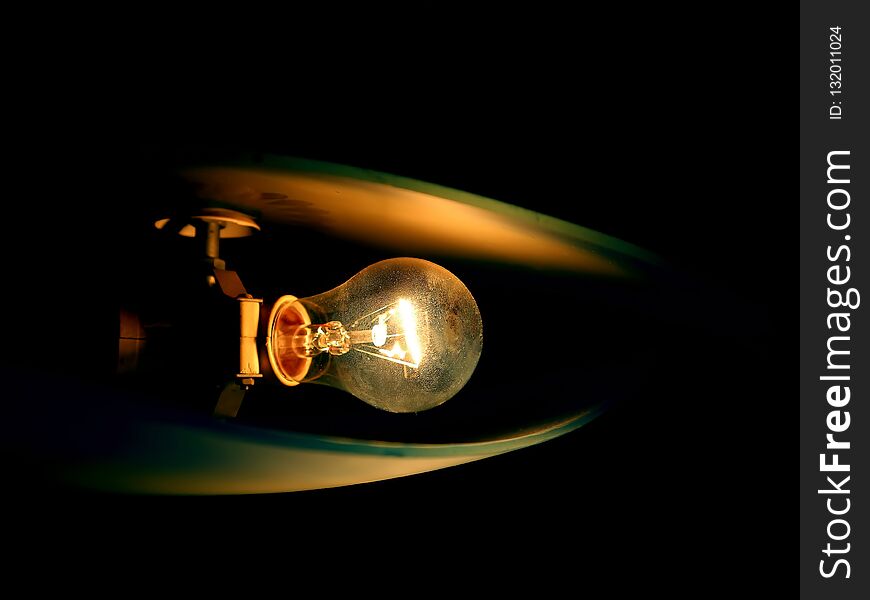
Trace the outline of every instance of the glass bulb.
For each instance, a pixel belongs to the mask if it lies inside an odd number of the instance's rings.
[[[373,264],[333,290],[303,299],[284,295],[273,306],[269,323],[267,347],[272,370],[285,386],[308,382],[322,383],[345,390],[375,407],[392,412],[418,412],[440,405],[458,392],[469,379],[477,364],[482,349],[482,321],[476,302],[464,284],[448,270],[428,261],[412,258],[395,258]]]

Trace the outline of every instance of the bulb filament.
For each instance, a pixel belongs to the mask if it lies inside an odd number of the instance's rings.
[[[328,352],[332,355],[342,355],[352,350],[381,359],[403,365],[406,377],[410,377],[408,368],[419,369],[422,356],[422,352],[417,330],[417,321],[415,309],[409,301],[401,299],[391,304],[380,308],[355,320],[348,329],[339,321],[333,321],[323,324],[302,326],[296,336],[298,346],[304,349],[303,356],[313,356],[322,352]]]

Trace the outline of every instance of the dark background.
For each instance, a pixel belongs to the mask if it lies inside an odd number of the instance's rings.
[[[97,534],[105,545],[159,547],[177,564],[188,546],[200,558],[212,546],[232,554],[240,548],[262,548],[265,539],[300,546],[313,539],[333,546],[323,557],[366,555],[368,547],[384,541],[389,562],[412,559],[419,548],[445,543],[449,553],[438,563],[463,562],[476,553],[519,561],[552,554],[555,539],[567,539],[567,553],[547,563],[544,579],[587,578],[615,586],[676,587],[689,594],[700,585],[738,591],[754,579],[753,591],[782,586],[782,579],[764,578],[793,551],[785,439],[794,400],[784,367],[797,353],[794,214],[782,168],[787,152],[784,50],[768,44],[762,67],[757,52],[739,41],[759,30],[737,15],[633,14],[630,25],[616,27],[606,18],[579,23],[547,13],[528,23],[518,14],[456,19],[435,9],[412,24],[329,53],[343,33],[331,29],[313,45],[281,45],[253,54],[201,40],[187,48],[179,31],[171,37],[189,52],[141,51],[116,79],[109,71],[87,76],[62,69],[46,91],[77,82],[86,92],[57,105],[14,150],[28,169],[15,178],[37,203],[22,207],[23,219],[43,223],[44,237],[63,241],[67,224],[124,211],[125,161],[143,148],[173,148],[192,144],[258,149],[376,169],[451,186],[533,209],[621,238],[658,253],[699,285],[678,298],[689,317],[664,340],[645,393],[612,409],[578,431],[540,446],[458,468],[365,486],[260,498],[166,499],[78,496],[35,527],[72,541]],[[63,251],[41,248],[59,281],[86,290],[86,264],[70,264]],[[112,252],[78,239],[77,252]],[[764,102],[748,95],[763,80]],[[31,259],[13,261],[31,272]],[[264,66],[262,54],[281,59]]]

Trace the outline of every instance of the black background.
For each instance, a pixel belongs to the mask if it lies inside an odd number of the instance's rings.
[[[175,566],[220,547],[219,555],[281,559],[265,550],[266,540],[304,550],[313,539],[325,545],[308,555],[355,560],[377,544],[387,565],[413,559],[419,549],[447,544],[438,568],[484,555],[525,565],[544,557],[545,569],[533,578],[583,581],[693,592],[711,586],[734,590],[782,587],[785,577],[766,577],[792,553],[797,536],[788,497],[793,487],[784,439],[793,426],[793,389],[784,367],[797,355],[796,218],[782,166],[788,154],[785,41],[766,42],[763,59],[746,39],[758,35],[770,39],[783,24],[751,22],[747,14],[632,13],[630,22],[614,26],[613,15],[582,20],[557,14],[461,15],[431,9],[400,24],[371,28],[351,23],[337,31],[329,18],[304,27],[307,17],[293,15],[290,39],[258,49],[199,37],[202,28],[172,30],[172,52],[148,35],[122,71],[62,68],[40,91],[65,91],[47,109],[15,151],[31,169],[17,179],[40,203],[22,209],[27,218],[44,223],[45,237],[58,238],[82,206],[102,217],[124,209],[123,198],[125,158],[145,148],[171,148],[194,144],[258,149],[376,169],[455,187],[543,212],[613,235],[658,253],[702,284],[707,293],[682,297],[688,311],[704,317],[683,322],[663,344],[648,390],[567,436],[524,451],[441,472],[351,488],[258,498],[160,499],[80,496],[24,519],[45,535],[58,534],[74,547],[77,540],[96,537],[103,547],[153,548]],[[51,261],[62,266],[52,276],[77,282],[82,264],[66,270],[62,252],[47,251]],[[734,309],[739,327],[716,327]],[[108,46],[96,44],[81,56],[103,56]],[[63,164],[51,177],[34,164]],[[296,36],[312,26],[318,34],[301,42]],[[485,573],[509,583],[516,573]],[[556,539],[568,540],[564,553],[554,551]]]

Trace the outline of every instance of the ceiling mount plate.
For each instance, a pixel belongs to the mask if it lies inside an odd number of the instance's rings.
[[[259,225],[249,215],[233,210],[221,208],[205,208],[190,216],[181,217],[177,216],[166,218],[155,221],[154,225],[157,229],[169,231],[175,230],[178,234],[187,237],[194,237],[196,233],[196,223],[218,223],[220,227],[220,238],[237,238],[251,236],[254,230],[260,230]]]

